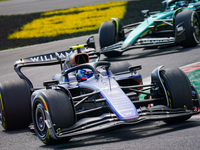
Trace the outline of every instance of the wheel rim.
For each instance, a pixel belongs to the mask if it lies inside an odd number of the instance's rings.
[[[46,135],[46,131],[45,116],[44,109],[42,105],[43,104],[38,104],[35,111],[35,115],[36,129],[38,133],[41,137],[44,137]]]
[[[193,21],[193,26],[194,32],[193,32],[195,40],[199,43],[200,30],[199,25],[199,21],[197,17],[195,17]]]

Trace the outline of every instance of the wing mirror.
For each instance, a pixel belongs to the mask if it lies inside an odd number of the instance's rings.
[[[150,16],[149,10],[142,10],[141,13],[145,15],[144,16],[145,19]]]

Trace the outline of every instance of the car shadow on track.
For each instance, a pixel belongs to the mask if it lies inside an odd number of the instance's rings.
[[[103,56],[101,60],[113,62],[111,61],[124,61],[128,60],[144,58],[151,57],[166,55],[171,54],[187,52],[191,50],[192,49],[194,48],[184,48],[180,46],[170,46],[172,47],[168,47],[158,48],[160,49],[156,48],[152,48],[138,49],[134,49],[123,53],[122,56],[117,57],[109,58]]]
[[[155,122],[149,122],[127,127],[122,128],[118,128],[114,130],[110,130],[106,132],[104,132],[93,134],[83,136],[72,139],[69,143],[58,145],[50,146],[46,146],[44,145],[39,148],[61,149],[64,149],[77,148],[81,147],[82,148],[89,146],[95,146],[99,145],[112,143],[116,142],[120,142],[134,140],[141,139],[154,136],[165,134],[167,133],[180,131],[186,129],[197,127],[200,125],[200,122],[191,120],[190,120],[183,123],[172,125],[168,125],[162,122],[163,121]]]
[[[12,130],[8,131],[4,130],[1,126],[1,132],[12,135],[15,134],[19,134],[29,132],[31,131],[28,129],[24,129]]]

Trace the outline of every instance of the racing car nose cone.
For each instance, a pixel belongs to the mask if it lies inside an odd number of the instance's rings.
[[[102,93],[106,99],[106,103],[107,102],[109,106],[116,115],[120,120],[127,120],[131,119],[136,118],[138,117],[138,113],[137,110],[134,105],[124,92],[120,89],[122,88],[117,87],[109,91],[107,89],[103,90],[102,89]]]

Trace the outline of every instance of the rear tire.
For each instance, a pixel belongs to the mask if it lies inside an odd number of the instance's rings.
[[[181,42],[181,46],[186,47],[193,47],[200,43],[200,21],[199,16],[196,11],[192,10],[185,10],[181,12],[176,15],[175,21],[175,25],[176,27],[179,23],[183,22],[184,24],[186,36],[186,38],[185,40]]]
[[[114,62],[113,64],[112,62],[110,69],[113,74],[117,73],[122,72],[128,71],[130,66],[132,66],[127,62]]]
[[[170,108],[186,108],[191,110],[193,108],[192,95],[191,88],[191,84],[185,73],[181,70],[177,68],[173,69],[169,69],[161,70],[160,73],[161,78],[166,89],[168,95],[169,105]],[[192,116],[185,116],[181,117],[178,117],[164,121],[165,123],[172,124],[182,122],[190,118]]]
[[[49,114],[53,125],[54,123],[54,129],[55,131],[66,128],[70,127],[75,124],[76,120],[76,118],[73,105],[72,105],[71,101],[66,93],[61,90],[55,90],[49,89],[51,90],[47,90],[43,91],[36,96],[33,101],[32,116],[35,129],[37,135],[42,142],[47,145],[58,144],[62,143],[67,142],[72,138],[70,137],[69,137],[61,139],[55,139],[50,136],[49,131],[44,121],[46,118],[45,112],[46,110]]]
[[[31,122],[31,95],[29,87],[26,81],[21,79],[13,81],[7,81],[0,84],[0,105],[1,119],[2,125],[5,130],[11,130],[23,128],[27,128]]]
[[[102,23],[99,30],[99,43],[101,48],[103,48],[114,44],[117,43],[119,38],[116,31],[116,26],[115,22],[111,20],[112,21],[107,21]],[[109,57],[114,57],[121,56],[122,54],[122,52],[113,51],[115,52],[110,51],[112,52],[104,53],[105,56],[111,58]]]

